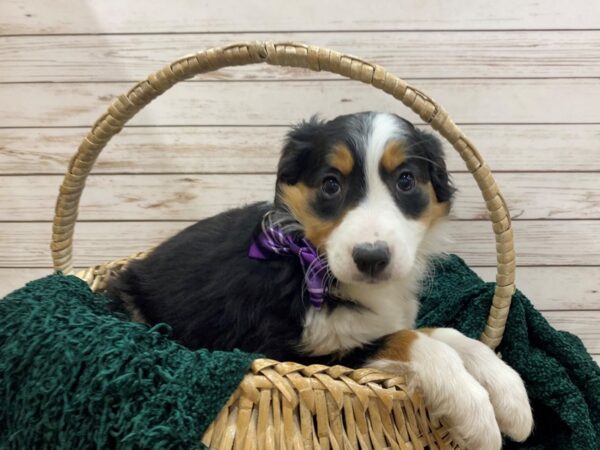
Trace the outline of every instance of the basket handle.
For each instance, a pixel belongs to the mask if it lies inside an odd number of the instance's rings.
[[[62,183],[56,205],[51,246],[54,270],[72,273],[72,241],[80,197],[87,177],[98,155],[108,142],[138,111],[178,82],[202,73],[210,72],[228,66],[264,63],[280,66],[302,67],[317,71],[327,71],[374,86],[401,101],[435,129],[457,150],[478,184],[490,215],[496,240],[497,262],[496,286],[492,305],[481,340],[493,349],[501,342],[514,288],[514,280],[516,267],[511,222],[508,209],[489,168],[475,147],[449,117],[446,111],[437,103],[422,92],[380,67],[351,56],[324,48],[295,43],[284,42],[278,43],[257,41],[206,50],[182,58],[156,72],[113,101],[106,112],[96,122],[81,144],[71,161]]]

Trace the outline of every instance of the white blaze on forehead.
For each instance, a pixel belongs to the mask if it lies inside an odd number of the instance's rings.
[[[365,309],[340,307],[333,310],[326,308],[320,311],[312,310],[307,314],[302,339],[302,350],[308,354],[321,355],[357,347],[394,331],[413,327],[418,308],[417,295],[420,280],[425,273],[427,265],[427,255],[436,252],[436,240],[431,237],[425,238],[426,227],[421,222],[407,218],[398,207],[390,190],[381,178],[379,166],[386,147],[393,140],[406,140],[411,134],[410,126],[393,115],[380,113],[357,116],[350,136],[357,149],[363,149],[364,175],[366,186],[365,196],[360,203],[346,213],[340,224],[333,229],[324,244],[330,270],[338,282],[336,294],[343,298],[351,299],[362,305]],[[385,271],[388,278],[375,284],[369,283],[358,269],[353,259],[353,248],[360,243],[379,241],[387,242],[390,250],[390,262]]]
[[[364,236],[366,242],[372,242],[378,240],[387,241],[393,249],[395,243],[389,242],[406,224],[406,219],[398,208],[391,192],[382,179],[380,171],[380,164],[386,148],[392,141],[407,139],[409,132],[404,123],[391,114],[379,113],[373,117],[366,142],[365,153],[365,168],[366,194],[363,201],[356,210],[356,214],[363,217],[356,217],[357,225],[363,228],[361,232]]]
[[[325,247],[329,257],[330,268],[340,282],[360,282],[364,275],[359,273],[352,256],[354,246],[364,243],[383,241],[388,245],[391,255],[390,262],[383,275],[392,280],[404,277],[413,270],[419,246],[426,230],[420,222],[406,218],[396,203],[393,194],[381,178],[380,163],[387,145],[393,140],[406,140],[411,131],[406,124],[391,114],[380,113],[369,116],[370,122],[366,128],[366,135],[363,140],[364,156],[364,175],[366,187],[365,196],[358,205],[347,213],[342,221],[329,236]]]
[[[409,131],[405,128],[405,124],[392,115],[384,113],[378,113],[373,117],[369,135],[365,151],[365,174],[367,189],[367,200],[384,195],[392,200],[388,191],[381,178],[379,170],[382,157],[387,146],[392,140],[406,138]]]

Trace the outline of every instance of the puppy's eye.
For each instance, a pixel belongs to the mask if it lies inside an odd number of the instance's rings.
[[[402,172],[399,177],[396,183],[396,189],[402,192],[407,192],[412,190],[416,186],[416,181],[413,174],[409,172]]]
[[[333,198],[337,196],[341,193],[341,185],[335,177],[326,177],[323,181],[321,188],[322,192],[326,198]]]

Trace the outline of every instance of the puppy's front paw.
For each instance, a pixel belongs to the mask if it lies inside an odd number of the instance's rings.
[[[472,450],[500,450],[502,446],[502,436],[487,391],[473,379],[463,376],[460,387],[448,395],[456,397],[452,399],[446,399],[442,405],[431,407],[432,414],[440,414],[445,417],[456,439],[464,448]],[[425,396],[426,403],[430,403],[429,399]]]
[[[502,432],[518,442],[522,442],[529,437],[533,428],[533,416],[522,379],[517,375],[513,382],[509,382],[507,373],[507,382],[488,389],[493,404],[496,411],[496,418]]]
[[[486,370],[492,371],[494,375],[491,380],[488,378],[480,381],[488,390],[496,415],[501,431],[516,441],[521,442],[525,441],[531,433],[533,426],[533,417],[526,390],[523,382],[518,373],[502,361],[495,355],[493,355],[497,362],[495,365],[489,365]]]
[[[467,337],[454,329],[434,329],[430,336],[449,345],[458,352],[467,370],[488,392],[501,431],[516,441],[523,442],[530,434],[533,427],[533,417],[526,390],[523,381],[517,372],[501,360],[491,349],[481,342]]]
[[[412,340],[408,356],[404,361],[385,359],[370,360],[369,366],[388,372],[406,375],[410,390],[421,392],[428,409],[433,416],[443,418],[450,427],[455,440],[465,448],[475,450],[499,450],[503,446],[500,430],[488,392],[466,369],[458,353],[448,345],[420,333]]]

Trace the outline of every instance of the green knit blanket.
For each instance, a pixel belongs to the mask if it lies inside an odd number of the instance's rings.
[[[580,339],[572,334],[552,328],[521,291],[517,291],[513,297],[503,340],[497,350],[505,361],[519,373],[525,382],[534,413],[534,433],[524,444],[506,441],[505,448],[514,449],[600,450],[600,368],[589,355]],[[480,336],[484,328],[495,287],[493,283],[485,283],[458,257],[454,255],[434,263],[435,275],[424,291],[417,327],[452,327],[473,338]]]
[[[72,276],[53,275],[30,283],[0,301],[0,449],[73,449],[77,448],[162,449],[199,449],[201,436],[238,384],[256,355],[188,350],[168,339],[168,328],[159,326],[149,329],[142,325],[128,322],[106,310],[106,298],[91,293],[85,283]],[[498,349],[504,360],[518,371],[526,382],[534,410],[535,432],[525,444],[506,443],[506,448],[539,449],[545,448],[589,450],[600,449],[600,369],[592,360],[577,337],[553,329],[521,293],[514,296],[504,340]],[[493,284],[483,282],[456,255],[435,263],[435,274],[424,290],[418,326],[452,326],[472,337],[479,336],[484,326],[493,293]]]

